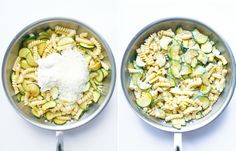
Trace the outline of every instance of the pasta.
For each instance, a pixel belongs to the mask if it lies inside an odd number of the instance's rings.
[[[67,28],[60,26],[56,26],[55,29],[50,29],[34,34],[30,34],[23,42],[23,47],[19,51],[19,53],[12,68],[11,80],[13,89],[18,102],[23,102],[24,105],[30,107],[33,115],[39,118],[44,118],[48,121],[53,122],[56,124],[63,124],[74,119],[79,120],[83,113],[87,111],[92,104],[97,103],[103,93],[102,94],[103,84],[103,80],[109,75],[110,65],[103,61],[104,53],[100,43],[92,36],[85,32],[81,33],[77,33],[76,30]],[[75,102],[68,102],[58,99],[59,92],[56,87],[45,92],[41,92],[37,79],[37,74],[38,68],[37,59],[44,58],[53,53],[60,53],[69,48],[81,52],[87,62],[90,74],[90,79],[86,86],[86,89],[83,93],[81,98]]]
[[[159,31],[150,35],[138,49],[136,49],[137,57],[129,62],[128,66],[128,70],[130,74],[130,80],[129,89],[134,92],[135,100],[136,104],[144,110],[148,114],[153,117],[165,120],[167,122],[171,122],[172,126],[178,129],[186,125],[186,122],[204,117],[212,110],[212,107],[217,100],[224,89],[226,81],[227,69],[227,60],[216,47],[214,42],[210,40],[207,36],[201,33],[196,29],[192,31],[187,31],[180,27],[173,33],[172,29],[164,30]]]

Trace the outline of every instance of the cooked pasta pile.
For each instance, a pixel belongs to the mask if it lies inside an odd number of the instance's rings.
[[[227,73],[227,60],[216,47],[214,42],[207,36],[201,33],[196,29],[192,31],[185,30],[180,27],[174,33],[171,29],[159,31],[150,35],[140,47],[136,50],[137,56],[135,60],[129,62],[128,69],[131,77],[129,87],[134,93],[137,105],[143,109],[149,115],[160,119],[164,119],[167,122],[171,122],[172,126],[178,129],[186,125],[186,122],[204,117],[212,110],[212,107],[217,100],[224,89],[226,80],[225,78]]]
[[[14,91],[18,102],[22,102],[26,106],[30,107],[33,115],[39,118],[46,118],[47,121],[53,122],[56,124],[65,124],[67,121],[78,120],[84,112],[88,110],[90,105],[98,102],[102,94],[103,80],[109,75],[110,65],[103,60],[107,53],[102,48],[100,44],[96,39],[85,32],[81,33],[77,33],[76,30],[58,26],[53,29],[49,29],[39,33],[27,35],[22,43],[22,47],[19,51],[18,56],[12,68],[11,80]],[[58,99],[59,92],[57,87],[54,87],[42,93],[38,84],[37,77],[38,64],[37,62],[40,58],[44,58],[51,54],[56,53],[60,54],[66,49],[72,49],[81,53],[84,57],[88,65],[89,73],[89,81],[86,85],[85,91],[83,93],[81,98],[75,102],[72,102]],[[73,66],[70,68],[77,68]]]

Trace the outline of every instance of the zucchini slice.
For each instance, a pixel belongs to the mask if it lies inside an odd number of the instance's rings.
[[[179,57],[180,50],[180,46],[178,45],[172,45],[169,52],[170,58],[174,59],[175,60],[180,60],[180,55]]]
[[[101,68],[101,63],[100,62],[96,62],[96,63],[91,65],[90,63],[89,68],[91,71],[96,71]]]
[[[172,38],[164,36],[160,39],[160,47],[165,50],[169,49],[168,48],[168,45],[172,42]]]
[[[151,94],[146,92],[146,93],[143,94],[141,98],[137,98],[136,101],[136,102],[138,105],[139,106],[143,108],[144,107],[146,107],[150,105],[152,100],[152,98]]]
[[[142,61],[142,59],[138,56],[137,55],[136,60],[135,62],[138,67],[143,68],[146,64],[146,63]]]
[[[28,83],[24,80],[22,84],[22,86],[25,91],[29,91]]]
[[[61,113],[59,112],[54,113],[49,111],[49,113],[48,111],[45,115],[45,118],[49,121],[50,121],[56,117],[59,116],[61,116]]]
[[[199,65],[193,70],[193,71],[191,75],[193,77],[197,77],[201,76],[205,71],[206,73],[206,70],[203,66]]]
[[[205,109],[209,107],[210,103],[209,99],[205,96],[201,96],[197,98],[197,99],[203,103],[202,106],[203,109]]]
[[[200,92],[204,94],[208,94],[210,92],[211,88],[210,86],[202,85],[200,88]]]
[[[104,78],[102,70],[98,69],[100,70],[97,70],[97,76],[95,78],[98,82],[102,82]]]
[[[201,77],[203,84],[207,85],[208,87],[210,84],[210,83],[208,79],[208,72],[204,72],[206,73],[203,73]]]
[[[172,121],[171,119],[172,125],[173,127],[179,129],[181,129],[181,127],[186,125],[186,123],[185,119],[173,119]]]
[[[101,94],[99,92],[95,91],[93,91],[93,102],[97,103],[99,99],[101,96]]]
[[[159,52],[156,58],[156,62],[161,69],[166,63],[166,58],[164,54],[160,53]]]
[[[182,65],[181,67],[180,74],[185,76],[191,74],[192,73],[192,69],[189,65],[185,64],[187,65]]]
[[[22,101],[22,97],[21,93],[20,93],[16,94],[16,96],[17,102],[21,102]]]
[[[104,62],[105,61],[101,61],[101,65],[104,69],[108,71],[110,68],[109,64]]]
[[[54,101],[50,101],[46,102],[46,103],[42,105],[42,108],[44,111],[48,109],[53,108],[56,106],[56,102]]]
[[[197,59],[205,65],[208,61],[208,57],[205,53],[201,52],[199,52],[199,54],[197,58]]]
[[[41,116],[39,109],[37,107],[33,107],[31,110],[32,113],[35,117],[40,118]]]
[[[149,89],[151,86],[151,85],[147,83],[142,81],[143,80],[137,80],[137,85],[140,89],[145,90]]]
[[[207,42],[201,45],[201,50],[205,53],[210,53],[211,52],[213,48],[212,47],[212,43],[208,41]]]
[[[28,48],[21,48],[19,51],[19,57],[26,58],[27,54],[31,52]]]
[[[22,60],[20,63],[21,67],[25,69],[30,68],[32,67],[27,63],[27,61],[26,60]]]
[[[140,80],[143,76],[143,74],[139,73],[134,73],[133,75],[132,73],[131,80],[136,86],[139,79]]]
[[[84,43],[79,43],[79,46],[86,49],[92,49],[96,46],[95,45],[91,45]]]
[[[195,58],[197,55],[198,57],[198,52],[196,50],[190,49],[184,54],[184,59],[186,63],[191,64],[191,63],[194,57]]]
[[[63,38],[59,40],[57,44],[59,45],[57,46],[63,46],[74,43],[75,42],[73,38],[69,37],[63,37]]]
[[[181,78],[180,70],[181,68],[181,63],[180,65],[179,61],[173,60],[171,62],[170,72],[172,76],[173,75],[175,78]]]
[[[53,119],[53,122],[57,125],[63,125],[68,121],[60,119],[58,119],[57,117]]]
[[[155,109],[154,112],[154,116],[161,119],[165,119],[166,115],[164,111],[161,109]]]
[[[183,34],[183,30],[182,27],[178,27],[176,30],[176,34]]]
[[[202,44],[208,41],[208,36],[205,35],[201,33],[196,29],[194,31],[193,29],[192,35],[193,33],[193,38],[197,43]]]
[[[104,78],[108,76],[109,72],[103,68],[101,68],[101,70],[103,74]]]
[[[33,57],[31,53],[29,53],[26,55],[26,59],[27,63],[31,66],[35,66],[33,67],[37,66],[37,64]]]
[[[33,83],[29,83],[31,84],[27,84],[29,85],[27,86],[30,94],[30,96],[38,96],[40,92],[39,86]]]
[[[47,45],[46,42],[43,42],[37,45],[39,55],[42,56]]]

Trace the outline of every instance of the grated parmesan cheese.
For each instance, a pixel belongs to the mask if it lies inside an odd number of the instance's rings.
[[[81,96],[85,89],[86,83],[88,82],[89,78],[89,74],[87,62],[81,53],[77,51],[69,49],[70,50],[65,50],[61,53],[63,54],[55,53],[54,53],[50,55],[45,58],[41,59],[38,60],[38,72],[37,70],[38,78],[38,85],[39,85],[42,92],[44,92],[51,89],[52,88],[57,87],[59,91],[59,99],[62,100],[66,101],[71,102],[77,101]]]

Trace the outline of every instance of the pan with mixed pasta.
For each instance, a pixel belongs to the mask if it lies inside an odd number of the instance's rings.
[[[73,120],[79,120],[83,113],[87,111],[91,105],[98,102],[103,92],[103,80],[109,75],[110,65],[104,59],[106,54],[98,41],[91,35],[85,32],[78,33],[76,30],[67,28],[58,25],[52,29],[50,28],[44,31],[37,33],[32,33],[26,36],[23,41],[17,57],[12,68],[11,80],[13,89],[16,96],[17,101],[31,108],[31,111],[34,116],[38,118],[44,118],[48,121],[53,122],[60,125]],[[56,76],[58,80],[62,79],[65,81],[53,81],[55,77],[51,77],[51,81],[48,82],[49,87],[43,90],[39,82],[39,74],[43,74],[40,71],[40,61],[47,59],[50,67],[55,60],[48,59],[53,56],[61,59],[67,53],[71,54],[75,54],[75,56],[83,57],[81,62],[87,64],[82,68],[78,68],[89,71],[86,77],[87,81],[83,82],[84,86],[74,87],[81,89],[82,93],[72,99],[78,98],[74,101],[64,99],[60,99],[62,95],[62,89],[59,87],[53,87],[51,83],[59,83],[62,88],[66,86],[65,83],[71,82],[73,85],[72,79],[65,79],[65,77],[79,78],[83,80],[82,76],[83,71],[78,71],[81,75],[79,76],[69,75],[75,72],[66,73],[62,73]],[[55,66],[55,71],[62,71],[58,68],[66,66],[58,60],[59,65]],[[64,98],[68,98],[73,90],[73,88],[67,90]],[[71,66],[69,71],[78,70],[76,66]],[[78,62],[68,59],[66,60],[70,63],[76,64]],[[52,70],[48,70],[51,75],[52,75]],[[48,72],[45,72],[43,76]]]
[[[128,70],[130,74],[130,79],[129,88],[134,94],[136,104],[148,114],[156,118],[165,120],[163,122],[171,122],[172,126],[179,129],[190,121],[199,119],[205,116],[211,111],[214,104],[218,99],[225,87],[227,70],[227,61],[215,44],[210,38],[202,33],[197,28],[192,31],[185,30],[181,27],[178,27],[174,33],[171,29],[159,31],[150,35],[140,47],[136,51],[137,55],[135,59],[130,61],[128,65]]]

